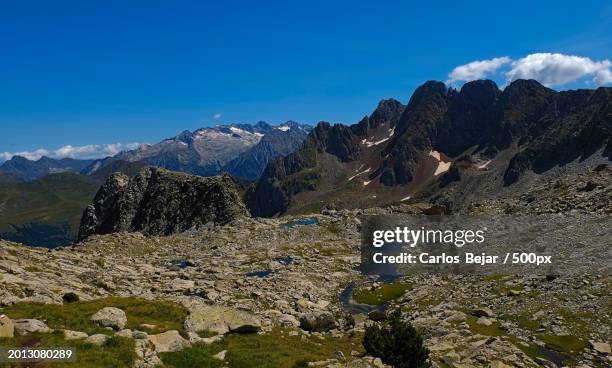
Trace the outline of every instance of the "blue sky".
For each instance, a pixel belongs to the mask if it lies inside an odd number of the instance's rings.
[[[612,5],[607,1],[589,1],[579,5],[572,1],[517,1],[502,3],[487,1],[431,1],[427,2],[355,1],[260,2],[244,1],[23,1],[0,4],[0,153],[114,143],[155,142],[184,130],[221,123],[267,121],[277,123],[291,119],[313,124],[321,120],[352,123],[373,110],[380,98],[394,97],[405,103],[416,86],[433,78],[458,86],[465,81],[448,77],[456,67],[478,60],[498,60],[503,66],[487,64],[460,70],[454,75],[469,79],[485,70],[502,85],[510,69],[530,76],[533,70],[511,64],[534,53],[555,53],[581,56],[589,60],[553,60],[553,66],[536,75],[555,69],[556,62],[579,62],[580,78],[550,85],[556,88],[596,87],[596,77],[600,84],[609,85],[609,61],[612,48]]]

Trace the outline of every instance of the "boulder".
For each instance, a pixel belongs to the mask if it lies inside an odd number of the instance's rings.
[[[29,333],[38,332],[47,333],[52,331],[45,323],[39,320],[35,319],[18,319],[14,321],[14,325],[16,330],[22,335],[26,335]]]
[[[154,346],[156,353],[170,352],[179,351],[187,347],[191,346],[190,342],[182,337],[177,330],[171,330],[160,334],[152,335],[148,335],[147,340]]]
[[[490,319],[486,317],[481,317],[475,322],[478,324],[486,326],[491,326],[493,323],[494,322]]]
[[[90,320],[94,323],[100,326],[105,327],[110,327],[116,330],[122,330],[127,322],[127,318],[125,312],[119,308],[111,307],[105,307],[100,310],[93,315]]]
[[[603,342],[590,342],[591,347],[596,351],[601,354],[610,354],[611,352],[611,347],[609,343]]]
[[[0,315],[0,338],[13,338],[14,336],[14,323],[8,316],[4,315]]]
[[[88,334],[84,332],[68,330],[63,330],[64,335],[64,339],[67,340],[73,340],[86,339],[88,336]]]
[[[98,346],[102,346],[109,338],[109,336],[104,334],[95,334],[88,337],[83,341],[85,342],[94,345]]]
[[[331,313],[325,312],[314,312],[305,314],[300,317],[300,328],[306,331],[315,332],[323,332],[331,330],[337,327],[337,324]]]
[[[261,328],[261,320],[253,314],[227,307],[219,306],[209,306],[199,305],[190,309],[190,314],[185,322],[185,326],[188,331],[199,332],[205,331],[220,334],[224,334],[230,332],[245,333],[258,332]]]
[[[486,307],[479,307],[481,308],[474,309],[472,313],[474,316],[479,317],[494,317],[495,314],[494,313],[490,308]]]
[[[131,338],[133,337],[133,333],[132,330],[128,329],[125,329],[115,332],[115,335],[126,338]]]

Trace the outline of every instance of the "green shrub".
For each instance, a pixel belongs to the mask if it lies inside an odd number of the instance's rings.
[[[423,339],[414,327],[409,323],[401,320],[401,311],[397,310],[388,317],[388,321],[381,325],[373,325],[366,328],[363,343],[365,349],[368,354],[379,358],[386,364],[391,365],[396,368],[427,368],[431,367],[431,363],[428,359],[429,352],[427,348],[423,346]]]
[[[62,297],[64,303],[69,303],[78,302],[80,299],[78,295],[72,292],[65,293]]]

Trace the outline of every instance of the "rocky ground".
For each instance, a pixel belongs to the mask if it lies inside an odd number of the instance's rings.
[[[44,319],[12,318],[7,310],[17,303],[67,304],[66,294],[73,293],[83,302],[109,297],[140,298],[156,302],[166,300],[177,302],[187,310],[178,327],[162,329],[148,328],[146,321],[127,329],[123,310],[103,308],[92,314],[88,323],[108,329],[99,333],[68,330],[63,332],[64,339],[82,339],[91,344],[103,345],[113,330],[115,335],[135,340],[136,366],[161,365],[160,354],[183,349],[193,344],[215,344],[238,333],[283,334],[288,338],[300,337],[305,345],[312,338],[320,339],[319,345],[362,334],[366,325],[381,319],[380,313],[400,307],[404,317],[421,331],[435,367],[518,367],[547,366],[607,367],[612,365],[610,342],[612,338],[612,277],[607,273],[588,273],[549,275],[416,275],[401,277],[386,283],[356,271],[360,261],[360,216],[366,214],[422,212],[428,205],[404,204],[383,209],[348,211],[329,211],[301,218],[262,219],[242,218],[229,224],[163,237],[127,233],[93,236],[75,246],[49,250],[0,241],[0,312],[8,314],[0,322],[0,337],[9,336],[8,331],[48,333],[52,328]],[[575,178],[557,185],[559,194],[537,187],[520,198],[485,202],[473,207],[479,213],[519,212],[536,213],[578,211],[603,214],[610,213],[610,189],[609,168],[592,171],[589,177]],[[325,367],[383,367],[379,359],[363,356],[363,347],[353,344],[351,349],[330,353],[328,358],[308,364]],[[225,349],[215,355],[222,362],[226,353]]]

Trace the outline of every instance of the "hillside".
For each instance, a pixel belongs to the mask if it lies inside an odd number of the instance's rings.
[[[73,173],[61,173],[49,175],[41,179],[23,183],[0,183],[0,238],[6,239],[30,245],[50,247],[67,244],[76,240],[81,214],[95,194],[100,184],[88,177]]]

